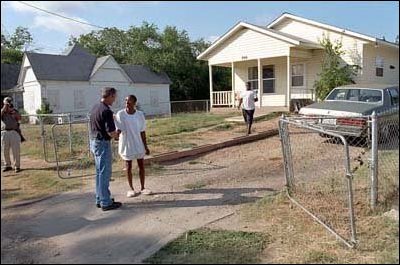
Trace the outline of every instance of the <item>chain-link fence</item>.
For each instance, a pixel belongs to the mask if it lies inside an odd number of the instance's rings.
[[[286,182],[289,198],[298,205],[348,246],[352,247],[357,243],[356,224],[356,219],[362,212],[376,207],[377,202],[389,202],[398,191],[398,123],[398,112],[390,112],[377,116],[353,117],[283,117],[280,121],[280,134],[282,145]]]
[[[399,112],[395,110],[386,111],[377,115],[372,115],[372,135],[373,143],[371,148],[372,150],[371,165],[371,176],[373,176],[371,188],[371,207],[374,208],[378,205],[387,205],[392,203],[394,199],[398,199],[399,189]]]
[[[173,114],[187,112],[209,112],[210,110],[210,101],[208,100],[190,100],[188,101],[171,101],[171,113]]]

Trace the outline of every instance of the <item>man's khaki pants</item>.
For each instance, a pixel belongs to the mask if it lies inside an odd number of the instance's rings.
[[[10,148],[13,154],[14,164],[14,168],[20,168],[20,146],[21,140],[20,136],[17,131],[13,130],[8,130],[10,131],[1,131],[1,147],[2,159],[5,163],[5,167],[11,167],[10,150]]]

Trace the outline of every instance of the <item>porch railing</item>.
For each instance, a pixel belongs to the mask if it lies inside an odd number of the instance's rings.
[[[303,89],[295,88],[291,88],[291,99],[308,99],[315,100],[315,90],[313,89],[309,89],[301,88]]]
[[[235,103],[234,97],[234,93],[233,95],[232,91],[218,91],[216,92],[212,92],[213,101],[212,105],[215,106],[221,106],[234,107],[234,101]]]

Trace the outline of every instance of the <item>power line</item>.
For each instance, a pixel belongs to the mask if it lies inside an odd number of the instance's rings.
[[[53,15],[66,19],[79,23],[89,25],[97,28],[106,29],[103,27],[92,24],[84,22],[71,18],[55,13],[41,8],[35,6],[21,1],[17,1],[20,3],[25,5],[36,9],[47,13]]]

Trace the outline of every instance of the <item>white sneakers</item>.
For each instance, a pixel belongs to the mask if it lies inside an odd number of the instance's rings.
[[[127,197],[134,197],[140,194],[140,192],[132,191],[134,190],[129,190],[127,193]]]
[[[152,191],[148,189],[143,189],[142,191],[138,191],[130,190],[127,192],[127,197],[135,197],[139,195],[139,194],[150,195],[152,194]]]
[[[152,191],[148,189],[145,189],[141,190],[141,193],[145,195],[151,195],[152,193]]]

